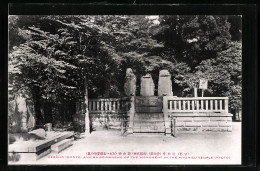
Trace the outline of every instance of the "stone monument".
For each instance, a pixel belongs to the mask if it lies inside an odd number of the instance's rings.
[[[172,96],[173,94],[172,89],[172,85],[171,76],[169,72],[167,71],[169,70],[161,70],[159,74],[158,89],[158,96],[164,96],[162,95]]]
[[[127,68],[126,73],[126,77],[124,87],[124,91],[127,96],[135,96],[136,88],[136,77],[133,72],[131,68]]]
[[[142,76],[141,81],[141,86],[140,95],[143,96],[154,96],[154,92],[155,88],[153,80],[150,74],[146,74],[145,76]]]

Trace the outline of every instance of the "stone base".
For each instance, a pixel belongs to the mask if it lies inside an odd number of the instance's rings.
[[[176,123],[175,127],[176,131],[186,132],[184,131],[195,132],[207,131],[218,132],[232,132],[232,115],[230,114],[216,113],[210,113],[212,114],[206,113],[199,113],[195,114],[185,113],[181,114],[177,113],[179,114],[173,114],[171,115],[174,120],[175,118]]]
[[[171,134],[171,128],[165,128],[165,135],[167,136],[171,136],[172,132]]]
[[[130,126],[127,130],[128,135],[129,134],[133,134],[133,128],[130,128]]]

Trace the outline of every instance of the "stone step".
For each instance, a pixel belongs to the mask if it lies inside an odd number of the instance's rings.
[[[55,144],[51,145],[51,150],[54,152],[58,153],[72,145],[73,139],[66,139],[64,140],[63,140]]]
[[[134,132],[143,132],[156,133],[160,133],[161,131],[161,133],[165,132],[165,128],[163,127],[152,128],[142,127],[134,127],[133,131],[134,129]]]
[[[164,122],[159,121],[161,122],[149,122],[137,121],[139,122],[134,122],[134,126],[164,126]]]
[[[139,119],[143,118],[152,119],[156,118],[156,119],[160,118],[164,118],[164,115],[161,113],[150,113],[152,114],[146,113],[135,113],[134,118],[138,118]]]
[[[73,137],[74,133],[72,132],[64,132],[56,136],[50,138],[43,141],[41,141],[32,145],[33,146],[29,146],[28,152],[37,152],[48,147],[49,147],[54,144],[68,138]]]

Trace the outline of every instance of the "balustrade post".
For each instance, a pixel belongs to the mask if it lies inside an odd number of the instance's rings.
[[[206,111],[208,111],[208,100],[206,100],[205,103],[206,107],[205,105],[206,108]]]
[[[228,98],[226,98],[225,101],[225,113],[228,113]]]
[[[218,100],[215,100],[215,110],[218,110]]]
[[[171,111],[173,109],[172,106],[172,101],[169,101],[169,106]],[[168,102],[167,103],[168,105]]]
[[[210,110],[213,110],[213,100],[210,100]]]
[[[192,110],[193,112],[195,107],[194,106],[194,100],[192,100]]]
[[[163,112],[164,116],[165,128],[165,132],[166,136],[170,136],[171,134],[171,125],[168,115],[168,97],[164,95],[163,98]]]
[[[115,105],[116,101],[113,101],[113,110],[115,110]]]
[[[222,100],[219,100],[220,108],[220,110],[223,110],[222,104]]]

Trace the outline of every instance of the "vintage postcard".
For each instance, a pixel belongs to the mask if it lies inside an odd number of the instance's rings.
[[[8,165],[194,165],[241,165],[242,81],[242,15],[236,15],[9,15],[8,20],[9,47],[8,58]]]

